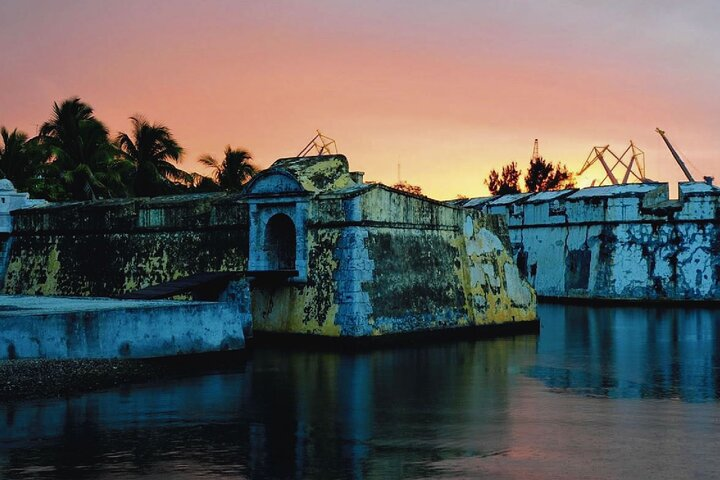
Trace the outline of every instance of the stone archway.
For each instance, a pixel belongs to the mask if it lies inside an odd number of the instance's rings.
[[[296,270],[296,230],[295,225],[290,217],[281,213],[272,216],[268,221],[265,228],[265,235],[264,248],[267,265],[268,270]]]

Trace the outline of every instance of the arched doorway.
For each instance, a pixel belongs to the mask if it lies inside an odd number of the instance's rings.
[[[296,231],[295,226],[291,218],[284,214],[279,213],[272,216],[268,221],[265,230],[265,237],[264,248],[266,256],[268,270],[295,270],[296,266]]]

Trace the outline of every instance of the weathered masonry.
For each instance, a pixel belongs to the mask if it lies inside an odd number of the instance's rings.
[[[350,172],[344,155],[281,159],[255,178],[241,195],[215,194],[48,205],[15,212],[15,225],[4,291],[11,294],[116,296],[145,287],[203,272],[237,271],[247,279],[231,285],[229,297],[250,299],[254,331],[359,337],[425,330],[498,324],[519,325],[536,320],[534,291],[519,272],[511,256],[508,232],[502,219],[400,192],[378,184],[365,184],[358,172]]]
[[[120,300],[101,298],[71,298],[24,296],[0,296],[0,360],[27,358],[76,359],[85,358],[142,358],[226,350],[243,349],[245,342],[244,330],[248,325],[250,312],[242,312],[237,305],[222,302],[152,301]]]
[[[245,192],[249,209],[249,274],[255,278],[253,290],[253,322],[256,331],[288,332],[360,337],[422,330],[529,321],[535,319],[535,293],[521,277],[511,257],[504,225],[496,218],[452,207],[427,199],[402,193],[379,184],[362,184],[359,173],[349,173],[347,161],[343,155],[280,160],[253,180]],[[273,283],[273,274],[288,270],[296,270],[287,282]]]
[[[540,296],[562,298],[617,299],[634,300],[683,300],[720,301],[720,189],[705,183],[680,183],[678,200],[668,200],[668,185],[663,183],[623,185],[473,199],[465,202],[464,207],[504,216],[507,222],[516,261]]]
[[[38,199],[30,199],[28,193],[22,192],[17,192],[10,180],[4,178],[0,180],[0,272],[4,272],[9,259],[9,248],[11,244],[10,234],[13,230],[13,219],[11,213],[16,210],[33,206],[38,205],[46,204],[46,201]],[[0,288],[2,285],[2,275],[0,275]]]
[[[4,294],[113,297],[145,287],[206,271],[245,271],[247,263],[248,240],[247,229],[247,205],[238,202],[239,195],[217,194],[202,194],[136,199],[107,200],[53,204],[13,212],[15,225],[5,277]]]

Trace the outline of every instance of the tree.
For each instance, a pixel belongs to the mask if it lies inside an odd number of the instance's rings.
[[[198,159],[200,163],[213,169],[213,178],[222,190],[234,192],[240,191],[245,183],[254,175],[257,173],[256,167],[251,163],[252,157],[250,153],[242,149],[234,149],[227,145],[224,152],[224,157],[221,162],[210,155],[204,155]]]
[[[528,192],[538,192],[552,190],[559,190],[567,188],[573,188],[575,184],[572,173],[568,171],[566,166],[562,164],[555,166],[550,162],[545,161],[541,156],[535,159],[531,159],[527,174],[524,178],[525,184]]]
[[[392,186],[392,188],[408,193],[415,195],[422,195],[422,190],[420,186],[413,185],[408,183],[404,181],[400,181]]]
[[[503,166],[500,174],[493,168],[485,182],[489,189],[492,195],[500,195],[520,193],[519,182],[521,171],[518,170],[516,162],[512,162],[508,165]]]
[[[15,129],[11,132],[4,127],[0,127],[0,137],[3,143],[0,147],[0,176],[9,179],[19,191],[29,191],[35,187],[37,176],[46,159],[44,153],[37,143],[28,140],[28,135]]]
[[[195,172],[191,173],[192,178],[192,182],[188,187],[191,192],[204,193],[217,192],[221,190],[219,185],[215,182],[216,181],[212,178]]]
[[[190,174],[176,167],[173,163],[178,163],[182,157],[183,149],[173,137],[169,129],[164,125],[157,123],[151,124],[142,117],[137,115],[130,118],[132,125],[132,130],[130,134],[120,132],[114,142],[125,157],[135,167],[131,185],[136,196],[154,196],[170,193],[176,190],[179,183],[192,184],[193,180]]]
[[[122,177],[123,165],[109,139],[109,133],[104,124],[95,118],[91,107],[75,97],[65,100],[60,104],[54,103],[52,118],[41,126],[37,139],[48,155],[49,163],[45,169],[44,181],[57,185],[57,199],[75,199],[79,200],[94,199],[99,196],[104,197],[123,196],[127,194],[126,187]]]

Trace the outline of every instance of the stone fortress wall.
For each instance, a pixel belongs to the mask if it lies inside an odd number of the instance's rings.
[[[541,297],[579,299],[720,301],[720,189],[705,183],[687,182],[679,185],[679,200],[668,199],[668,185],[664,183],[619,185],[537,193],[529,193],[472,199],[461,203],[463,207],[503,216],[508,224],[514,255],[518,265]]]
[[[535,294],[521,276],[512,258],[505,226],[497,218],[446,206],[377,185],[360,187],[316,197],[307,217],[307,280],[278,287],[253,289],[253,317],[255,331],[315,333],[330,336],[371,336],[412,331],[522,322],[535,319]]]
[[[244,271],[247,265],[247,205],[236,202],[237,195],[221,194],[200,194],[138,199],[126,199],[52,204],[13,211],[14,226],[5,273],[4,294],[74,296],[115,296],[145,287],[201,272],[226,271]]]
[[[507,228],[498,217],[455,207],[423,197],[411,195],[377,184],[366,184],[356,173],[349,173],[347,160],[343,155],[282,159],[255,178],[242,194],[210,194],[52,204],[13,211],[14,226],[4,278],[5,294],[114,297],[149,286],[204,272],[242,272],[248,279],[231,285],[231,289],[249,289],[249,294],[233,292],[231,296],[249,299],[254,332],[298,333],[328,336],[360,337],[471,326],[536,323],[535,293],[521,275],[512,257]]]
[[[346,158],[339,155],[278,160],[272,167],[255,177],[245,190],[250,219],[249,275],[268,273],[285,261],[273,254],[277,237],[268,226],[283,217],[295,254],[291,263],[298,272],[288,283],[280,285],[255,285],[252,290],[254,331],[360,337],[485,325],[511,325],[536,320],[534,292],[520,274],[511,256],[506,226],[495,217],[454,207],[423,197],[407,194],[382,185],[363,183],[359,173],[349,172]]]

